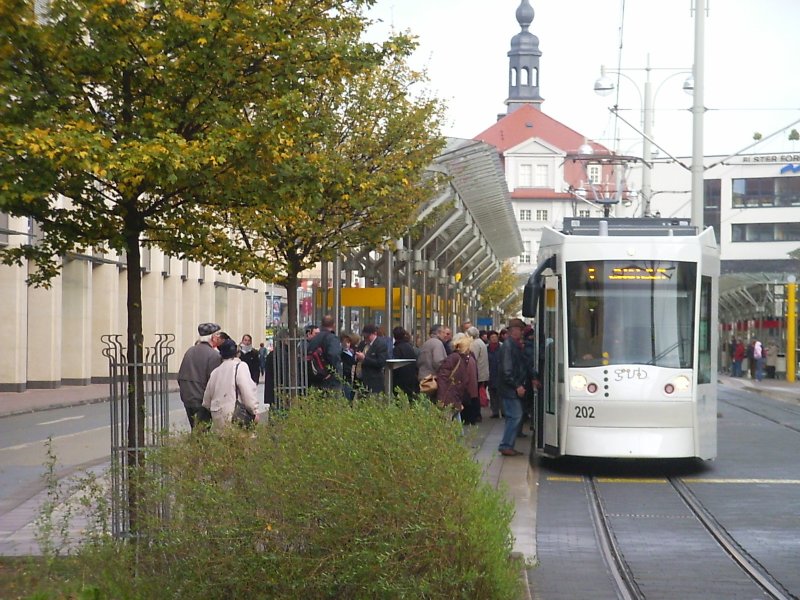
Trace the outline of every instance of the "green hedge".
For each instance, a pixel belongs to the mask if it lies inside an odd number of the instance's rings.
[[[167,485],[150,482],[147,505],[167,498],[170,518],[140,516],[146,542],[136,545],[110,544],[84,550],[82,557],[95,586],[113,598],[288,598],[433,598],[518,599],[520,566],[508,558],[513,544],[509,526],[514,508],[502,495],[481,481],[481,469],[463,442],[459,428],[430,403],[363,401],[353,405],[315,393],[296,403],[286,415],[251,433],[232,429],[224,435],[207,434],[178,437],[154,459],[170,474]]]

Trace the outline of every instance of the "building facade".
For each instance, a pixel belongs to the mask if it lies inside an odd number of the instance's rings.
[[[797,273],[798,263],[790,257],[789,253],[800,248],[800,152],[740,155],[734,157],[704,156],[704,226],[714,228],[721,252],[723,274]],[[663,216],[689,217],[690,211],[688,190],[691,182],[688,171],[675,162],[655,163],[653,170],[654,190],[664,190],[654,201],[653,206]]]
[[[494,146],[500,154],[524,248],[517,260],[519,274],[533,271],[543,226],[559,226],[566,217],[603,216],[602,202],[611,190],[615,192],[618,186],[613,165],[596,162],[592,164],[580,158],[587,155],[611,157],[609,150],[549,116],[542,109],[543,99],[540,94],[540,60],[539,39],[529,31],[535,14],[528,0],[523,0],[515,13],[521,31],[512,37],[509,57],[507,113],[499,116],[497,122],[474,138]]]
[[[0,265],[0,319],[7,327],[4,357],[0,364],[0,392],[107,382],[109,370],[101,335],[121,334],[124,346],[127,329],[127,282],[124,262],[117,255],[87,255],[70,255],[62,259],[62,269],[49,288],[29,287],[26,282],[30,265],[20,267]],[[146,346],[154,344],[158,333],[174,334],[175,353],[169,358],[169,373],[176,373],[183,353],[197,338],[197,325],[202,322],[216,322],[238,342],[245,333],[251,334],[256,344],[264,338],[266,285],[260,282],[243,282],[237,277],[215,271],[200,264],[167,256],[157,249],[142,248],[142,269],[143,332]],[[29,220],[2,214],[0,218],[0,245],[22,244],[30,232]]]

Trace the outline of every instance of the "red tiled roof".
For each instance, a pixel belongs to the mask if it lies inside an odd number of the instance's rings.
[[[497,122],[474,138],[492,145],[498,149],[502,159],[506,151],[517,146],[530,139],[537,138],[566,153],[576,153],[584,143],[588,143],[596,154],[612,154],[609,150],[601,144],[588,140],[584,136],[530,105],[523,105]],[[565,162],[563,175],[565,182],[575,187],[584,186],[587,178],[584,168],[585,164],[574,160]],[[534,198],[553,197],[561,192],[551,191],[548,196],[530,196],[528,191],[513,190],[512,198]],[[602,171],[604,181],[611,176],[613,169],[605,164]]]
[[[541,139],[566,152],[576,152],[586,139],[584,136],[530,105],[523,105],[473,138],[493,145],[502,153],[534,137]],[[605,147],[599,144],[589,141],[594,150],[609,152]]]
[[[511,193],[511,199],[529,199],[568,200],[572,200],[572,195],[568,193],[556,192],[552,189],[540,188],[516,188]]]

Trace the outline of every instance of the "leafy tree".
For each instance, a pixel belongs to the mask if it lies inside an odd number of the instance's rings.
[[[792,141],[796,141],[800,140],[800,131],[799,133],[797,129],[792,129],[788,137],[788,140]]]
[[[385,239],[402,237],[414,224],[417,208],[430,196],[440,179],[424,172],[445,143],[438,132],[442,106],[432,98],[411,93],[424,81],[424,75],[409,69],[405,61],[416,45],[406,36],[393,37],[386,45],[384,59],[378,67],[369,66],[337,82],[310,82],[294,98],[289,110],[294,116],[279,123],[260,125],[262,115],[252,115],[261,130],[272,131],[246,169],[231,173],[226,185],[230,210],[216,213],[219,243],[210,254],[207,248],[197,248],[197,255],[220,268],[279,283],[287,289],[290,327],[297,326],[296,298],[299,273],[322,260],[329,260],[354,248],[378,248]]]
[[[45,286],[58,272],[60,256],[92,247],[126,252],[128,353],[143,349],[140,245],[170,239],[170,250],[182,257],[211,244],[206,218],[219,203],[235,199],[219,190],[256,156],[264,157],[288,131],[294,140],[297,92],[312,83],[321,90],[381,62],[384,49],[359,41],[366,24],[362,11],[375,0],[303,0],[264,2],[257,0],[51,0],[44,15],[35,15],[31,0],[4,0],[0,10],[0,210],[16,216],[30,216],[38,222],[43,238],[36,244],[0,249],[3,262],[21,265],[29,259],[38,266],[28,282]],[[129,447],[143,444],[144,396],[142,389],[131,389]]]
[[[482,309],[486,312],[490,312],[499,307],[501,302],[509,297],[514,292],[519,290],[519,279],[512,261],[506,260],[501,267],[500,273],[485,286],[480,298]],[[518,314],[520,306],[521,298],[514,302],[510,302],[503,307],[503,312],[502,319],[507,320],[512,316]]]

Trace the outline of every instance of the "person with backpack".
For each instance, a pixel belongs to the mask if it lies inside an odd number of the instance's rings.
[[[342,347],[339,338],[335,332],[335,321],[333,315],[325,315],[322,319],[319,332],[308,341],[306,359],[307,361],[315,361],[316,365],[308,364],[308,380],[309,386],[327,390],[342,390],[342,361],[341,357]],[[321,367],[322,373],[314,377],[313,372]]]

